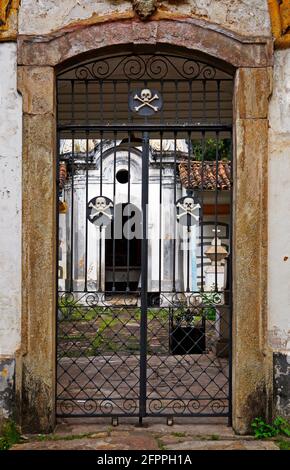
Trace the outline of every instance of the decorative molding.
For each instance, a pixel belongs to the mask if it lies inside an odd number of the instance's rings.
[[[133,4],[133,8],[136,12],[140,18],[140,19],[144,21],[154,14],[156,10],[159,5],[159,1],[157,0],[132,0]]]
[[[0,26],[1,26],[5,25],[11,8],[12,0],[1,0],[0,5]]]
[[[274,38],[274,45],[275,49],[283,49],[290,48],[290,4],[289,0],[268,0],[270,14],[272,26],[272,30]]]
[[[0,0],[0,42],[5,41],[16,41],[17,37],[18,21],[18,11],[21,0]]]

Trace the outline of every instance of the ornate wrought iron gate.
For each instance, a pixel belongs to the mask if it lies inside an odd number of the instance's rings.
[[[95,59],[62,71],[57,78],[58,120],[58,242],[57,378],[57,416],[231,416],[231,230],[232,180],[231,135],[232,113],[232,77],[228,72],[201,61],[182,56],[156,53],[137,55],[131,53]]]

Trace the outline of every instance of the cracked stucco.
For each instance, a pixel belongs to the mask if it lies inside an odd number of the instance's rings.
[[[276,51],[274,59],[274,69],[273,92],[270,103],[269,116],[269,222],[268,231],[269,235],[268,256],[268,337],[270,347],[274,350],[290,351],[290,221],[290,208],[289,204],[290,194],[290,161],[289,157],[290,139],[290,50]]]
[[[288,354],[274,353],[274,398],[275,414],[285,416],[283,417],[290,418],[290,355]]]
[[[46,34],[78,21],[87,20],[93,16],[132,14],[132,1],[124,0],[63,0],[59,2],[52,0],[22,0],[19,18],[19,34]],[[258,36],[271,36],[271,30],[267,0],[170,0],[161,2],[161,9],[180,15],[184,15],[203,19],[243,35]]]
[[[15,379],[15,359],[0,359],[0,422],[2,418],[10,418],[13,411],[14,393],[15,385],[14,387]]]
[[[0,356],[12,356],[20,345],[21,293],[21,118],[21,99],[16,90],[16,43],[0,43],[0,68],[1,72],[0,89],[0,210],[0,329]]]

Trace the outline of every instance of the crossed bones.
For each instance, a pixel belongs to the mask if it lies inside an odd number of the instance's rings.
[[[90,218],[91,220],[95,218],[95,217],[99,215],[103,215],[107,217],[108,217],[111,221],[113,217],[112,214],[107,213],[106,210],[111,207],[113,207],[113,205],[111,202],[103,207],[103,206],[101,207],[99,203],[99,207],[98,207],[91,202],[88,206],[96,211],[92,214],[90,214]]]
[[[140,103],[141,101],[141,105],[137,106],[134,107],[135,111],[137,112],[144,107],[147,106],[154,110],[156,113],[159,109],[159,108],[151,104],[153,100],[159,99],[159,97],[156,93],[153,97],[151,90],[147,89],[145,89],[141,91],[141,95],[140,97],[136,94],[134,97],[134,99],[139,101]]]
[[[178,220],[186,215],[190,215],[191,216],[197,221],[199,220],[199,216],[198,216],[195,214],[194,213],[195,210],[200,208],[200,206],[199,204],[187,203],[186,205],[185,200],[183,204],[181,204],[180,202],[176,205],[184,211],[176,216]]]

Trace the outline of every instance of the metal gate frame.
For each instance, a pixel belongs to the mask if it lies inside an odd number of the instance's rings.
[[[86,412],[73,411],[73,407],[61,407],[57,412],[57,416],[138,416],[140,420],[147,416],[226,416],[231,420],[231,336],[229,340],[229,360],[228,383],[228,406],[226,412],[220,411],[219,407],[213,409],[213,413],[202,413],[192,410],[188,413],[172,411],[150,412],[147,407],[147,342],[148,324],[147,320],[148,312],[148,291],[147,287],[148,277],[148,251],[147,228],[147,213],[146,208],[148,203],[149,169],[148,161],[149,157],[149,141],[151,133],[166,133],[171,132],[176,136],[178,132],[190,134],[196,132],[202,133],[203,139],[207,132],[216,133],[217,136],[224,131],[232,133],[232,125],[220,122],[210,123],[205,122],[201,125],[193,122],[187,123],[171,123],[167,124],[159,123],[127,123],[125,127],[121,123],[109,125],[101,123],[91,125],[85,124],[64,124],[58,121],[58,175],[60,166],[60,157],[59,144],[62,133],[71,133],[72,137],[75,132],[82,132],[86,134],[93,131],[99,133],[102,137],[109,129],[114,133],[123,132],[125,128],[128,133],[135,132],[142,133],[143,138],[142,153],[142,211],[143,223],[141,285],[140,353],[139,402],[139,408],[138,413],[125,412],[116,414],[92,411]],[[219,155],[216,151],[216,187],[215,191],[217,194],[218,168],[218,161]],[[232,302],[231,287],[228,291],[228,300],[230,311]],[[232,281],[231,260],[229,264],[229,287]],[[202,179],[204,168],[204,155],[203,153],[202,166]],[[232,200],[232,167],[231,169],[231,202]],[[72,154],[72,166],[74,166],[74,148]],[[231,245],[232,238],[230,234],[230,257],[232,252]],[[229,331],[231,331],[231,313],[229,319]],[[57,401],[63,401],[57,391]],[[219,120],[221,121],[220,110],[218,108]],[[88,148],[85,155],[88,162]],[[232,227],[232,213],[229,220]],[[60,190],[60,184],[58,180],[58,194]],[[216,230],[217,228],[217,208],[216,210]],[[217,235],[215,247],[217,249]],[[218,107],[221,103],[218,98]],[[89,293],[87,286],[85,291]],[[57,323],[59,331],[59,319]],[[203,78],[203,82],[207,79]]]

